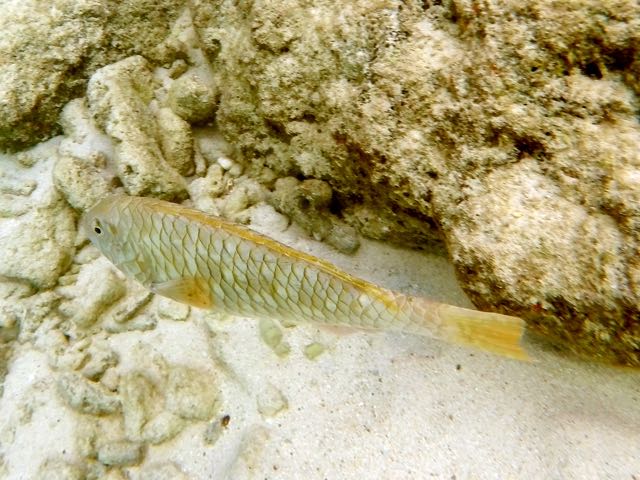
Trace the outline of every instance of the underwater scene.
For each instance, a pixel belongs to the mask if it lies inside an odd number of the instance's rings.
[[[634,0],[405,0],[52,0],[0,0],[0,480],[475,479],[640,479],[640,3]]]

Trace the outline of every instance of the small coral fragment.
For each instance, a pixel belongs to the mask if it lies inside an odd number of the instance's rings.
[[[142,460],[144,452],[142,446],[137,443],[125,441],[108,442],[98,449],[98,460],[103,464],[109,466],[130,466],[138,464]]]
[[[329,209],[332,196],[332,190],[326,182],[314,179],[305,180],[301,182],[291,176],[275,181],[275,191],[270,198],[271,204],[278,210],[289,216],[292,220],[300,225],[317,240],[324,240],[338,250],[344,253],[354,253],[360,245],[356,230],[339,219]]]
[[[182,418],[168,411],[164,411],[151,419],[145,424],[142,432],[142,436],[145,441],[151,444],[158,444],[166,441],[176,436],[185,426],[185,420]]]
[[[189,306],[164,297],[156,296],[156,312],[159,318],[175,321],[183,321],[187,319],[191,310]]]
[[[160,144],[165,160],[177,171],[184,176],[191,176],[194,172],[195,166],[193,157],[194,153],[193,148],[193,138],[190,125],[178,115],[168,108],[161,108],[156,115],[160,136]]]
[[[265,390],[258,395],[257,400],[257,407],[260,414],[266,417],[272,417],[285,410],[288,406],[288,401],[281,391],[274,386],[270,384]]]
[[[282,330],[278,324],[272,320],[263,317],[259,322],[259,331],[261,339],[280,357],[286,356],[290,351],[290,347],[288,343],[283,340],[283,335]]]
[[[218,406],[217,379],[208,372],[189,367],[175,366],[169,370],[166,391],[166,405],[168,410],[185,419],[198,420],[206,420],[214,414]]]
[[[82,413],[97,415],[110,414],[114,413],[120,409],[120,402],[118,398],[99,384],[91,382],[80,375],[76,373],[67,373],[60,376],[57,383],[58,391],[70,407]]]
[[[125,295],[126,290],[125,283],[114,271],[108,262],[101,258],[82,266],[73,284],[60,289],[63,295],[71,297],[60,305],[60,312],[71,318],[75,325],[82,328],[87,328],[94,324],[102,314]],[[101,282],[95,282],[95,278],[100,278]]]
[[[90,79],[87,91],[90,110],[97,124],[115,141],[115,160],[119,177],[128,193],[132,195],[149,195],[169,199],[184,199],[186,195],[186,183],[182,176],[164,158],[161,147],[157,140],[159,133],[157,122],[149,107],[155,86],[149,64],[141,56],[133,56],[110,65],[99,70]]]
[[[304,347],[304,354],[309,360],[313,360],[322,354],[326,349],[325,345],[315,342],[308,345]]]
[[[100,170],[88,160],[75,157],[71,155],[61,155],[58,159],[55,166],[53,174],[54,182],[57,189],[62,193],[69,204],[77,210],[84,211],[112,192],[113,188],[111,183],[102,175]]]
[[[122,409],[124,417],[124,427],[126,438],[133,441],[138,441],[142,439],[142,430],[145,425],[159,410],[162,404],[162,397],[153,382],[141,372],[132,372],[120,377],[119,389],[122,405]]]
[[[48,459],[42,464],[40,466],[36,475],[35,480],[83,480],[86,478],[85,474],[85,470],[82,466],[67,462],[61,459]]]
[[[171,84],[168,94],[168,101],[169,105],[174,112],[185,120],[191,123],[199,122],[211,118],[216,110],[217,102],[215,87],[201,76],[197,74],[188,72],[177,79]]]

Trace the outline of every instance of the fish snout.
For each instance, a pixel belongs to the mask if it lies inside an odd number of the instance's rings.
[[[110,220],[113,215],[112,211],[116,202],[116,198],[122,195],[116,195],[107,197],[99,201],[92,207],[84,213],[81,223],[86,235],[94,244],[98,245],[100,240],[102,240],[107,234],[112,235],[115,233],[115,229],[111,220]]]

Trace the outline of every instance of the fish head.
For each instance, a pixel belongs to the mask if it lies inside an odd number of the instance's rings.
[[[144,245],[135,241],[135,237],[130,234],[134,224],[131,212],[130,205],[134,198],[123,195],[115,195],[107,197],[100,201],[85,213],[82,223],[83,228],[91,242],[119,269],[129,276],[144,284],[153,281],[153,272],[144,261]]]
[[[101,200],[86,212],[82,220],[82,226],[87,236],[94,245],[105,255],[111,245],[118,242],[119,229],[117,224],[119,217],[116,207],[119,201],[118,196],[110,196]]]
[[[82,223],[82,227],[93,244],[117,267],[126,273],[133,274],[135,272],[128,272],[127,266],[133,258],[139,256],[139,247],[132,244],[129,232],[133,225],[129,205],[132,197],[128,197],[124,195],[112,195],[101,200],[85,213]]]

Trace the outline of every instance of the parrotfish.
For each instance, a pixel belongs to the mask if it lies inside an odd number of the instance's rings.
[[[525,324],[520,318],[501,314],[467,309],[393,291],[346,273],[331,263],[283,244],[248,228],[181,205],[150,198],[115,195],[101,200],[84,215],[83,224],[89,238],[118,269],[156,294],[199,308],[223,311],[232,315],[294,321],[306,320],[327,325],[413,333],[482,349],[505,356],[524,360],[529,357],[520,344]]]

